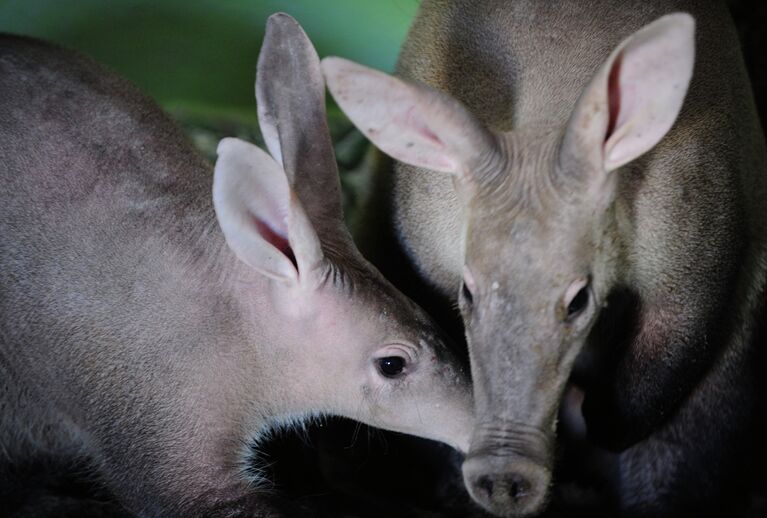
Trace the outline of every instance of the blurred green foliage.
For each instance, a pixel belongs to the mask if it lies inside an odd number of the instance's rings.
[[[166,107],[180,106],[201,111],[230,111],[253,106],[253,75],[266,20],[274,12],[283,11],[292,15],[301,23],[321,55],[340,55],[385,70],[392,69],[398,49],[417,6],[417,0],[0,0],[0,31],[36,36],[79,49],[131,79]]]
[[[0,31],[39,37],[83,52],[128,78],[153,97],[181,122],[198,148],[212,160],[218,140],[225,136],[235,136],[261,144],[256,121],[254,90],[255,65],[268,16],[278,11],[288,12],[301,23],[321,56],[338,55],[384,70],[392,70],[401,43],[418,6],[418,0],[0,0]],[[329,122],[342,175],[347,219],[354,220],[365,200],[371,161],[365,159],[369,145],[332,104],[329,108]]]

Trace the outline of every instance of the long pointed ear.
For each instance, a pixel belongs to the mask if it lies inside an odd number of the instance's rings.
[[[323,59],[322,68],[328,88],[338,104],[355,125],[379,148],[396,159],[409,164],[455,175],[459,177],[468,176],[476,166],[490,154],[497,152],[494,136],[458,101],[447,95],[425,86],[407,82],[341,58],[332,57]]]
[[[301,26],[288,14],[276,13],[269,18],[257,68],[256,95],[261,130],[268,148],[273,157],[282,164],[290,182],[315,222],[324,217],[340,221],[343,217],[340,186],[337,167],[328,128],[325,107],[325,90],[318,55]]]
[[[609,172],[635,159],[655,146],[671,128],[681,109],[693,71],[694,53],[694,19],[684,12],[665,16],[646,26],[627,38],[615,49],[584,91],[568,123],[563,143],[563,153],[585,158],[589,164],[598,165],[605,171]]]
[[[274,159],[256,146],[235,138],[225,138],[219,144],[213,184],[213,201],[218,220],[229,246],[242,261],[267,276],[284,281],[296,282],[307,272],[311,272],[323,258],[320,242],[300,203],[291,190],[284,172]]]

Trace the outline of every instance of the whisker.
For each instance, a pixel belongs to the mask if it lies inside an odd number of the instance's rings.
[[[358,439],[360,430],[361,430],[362,424],[360,421],[355,421],[355,426],[352,437],[351,442],[346,448],[346,449],[350,449],[354,447]]]

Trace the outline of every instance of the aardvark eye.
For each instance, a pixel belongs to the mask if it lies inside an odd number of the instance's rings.
[[[462,292],[464,300],[469,307],[473,304],[473,295],[469,288],[467,286],[465,282],[462,285]]]
[[[567,318],[569,319],[574,317],[585,309],[588,303],[589,297],[588,286],[584,286],[579,290],[570,302],[567,307]]]
[[[399,356],[387,356],[377,360],[378,370],[385,377],[390,378],[394,378],[402,374],[406,365],[406,360]]]

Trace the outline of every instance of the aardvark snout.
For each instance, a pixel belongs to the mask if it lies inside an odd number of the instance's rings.
[[[548,442],[542,434],[531,436],[526,434],[525,438],[507,438],[503,441],[493,440],[491,445],[484,441],[485,445],[478,447],[475,441],[468,456],[463,465],[463,476],[467,489],[474,499],[490,512],[503,517],[521,517],[533,515],[540,512],[543,508],[547,499],[551,480],[551,457]]]

